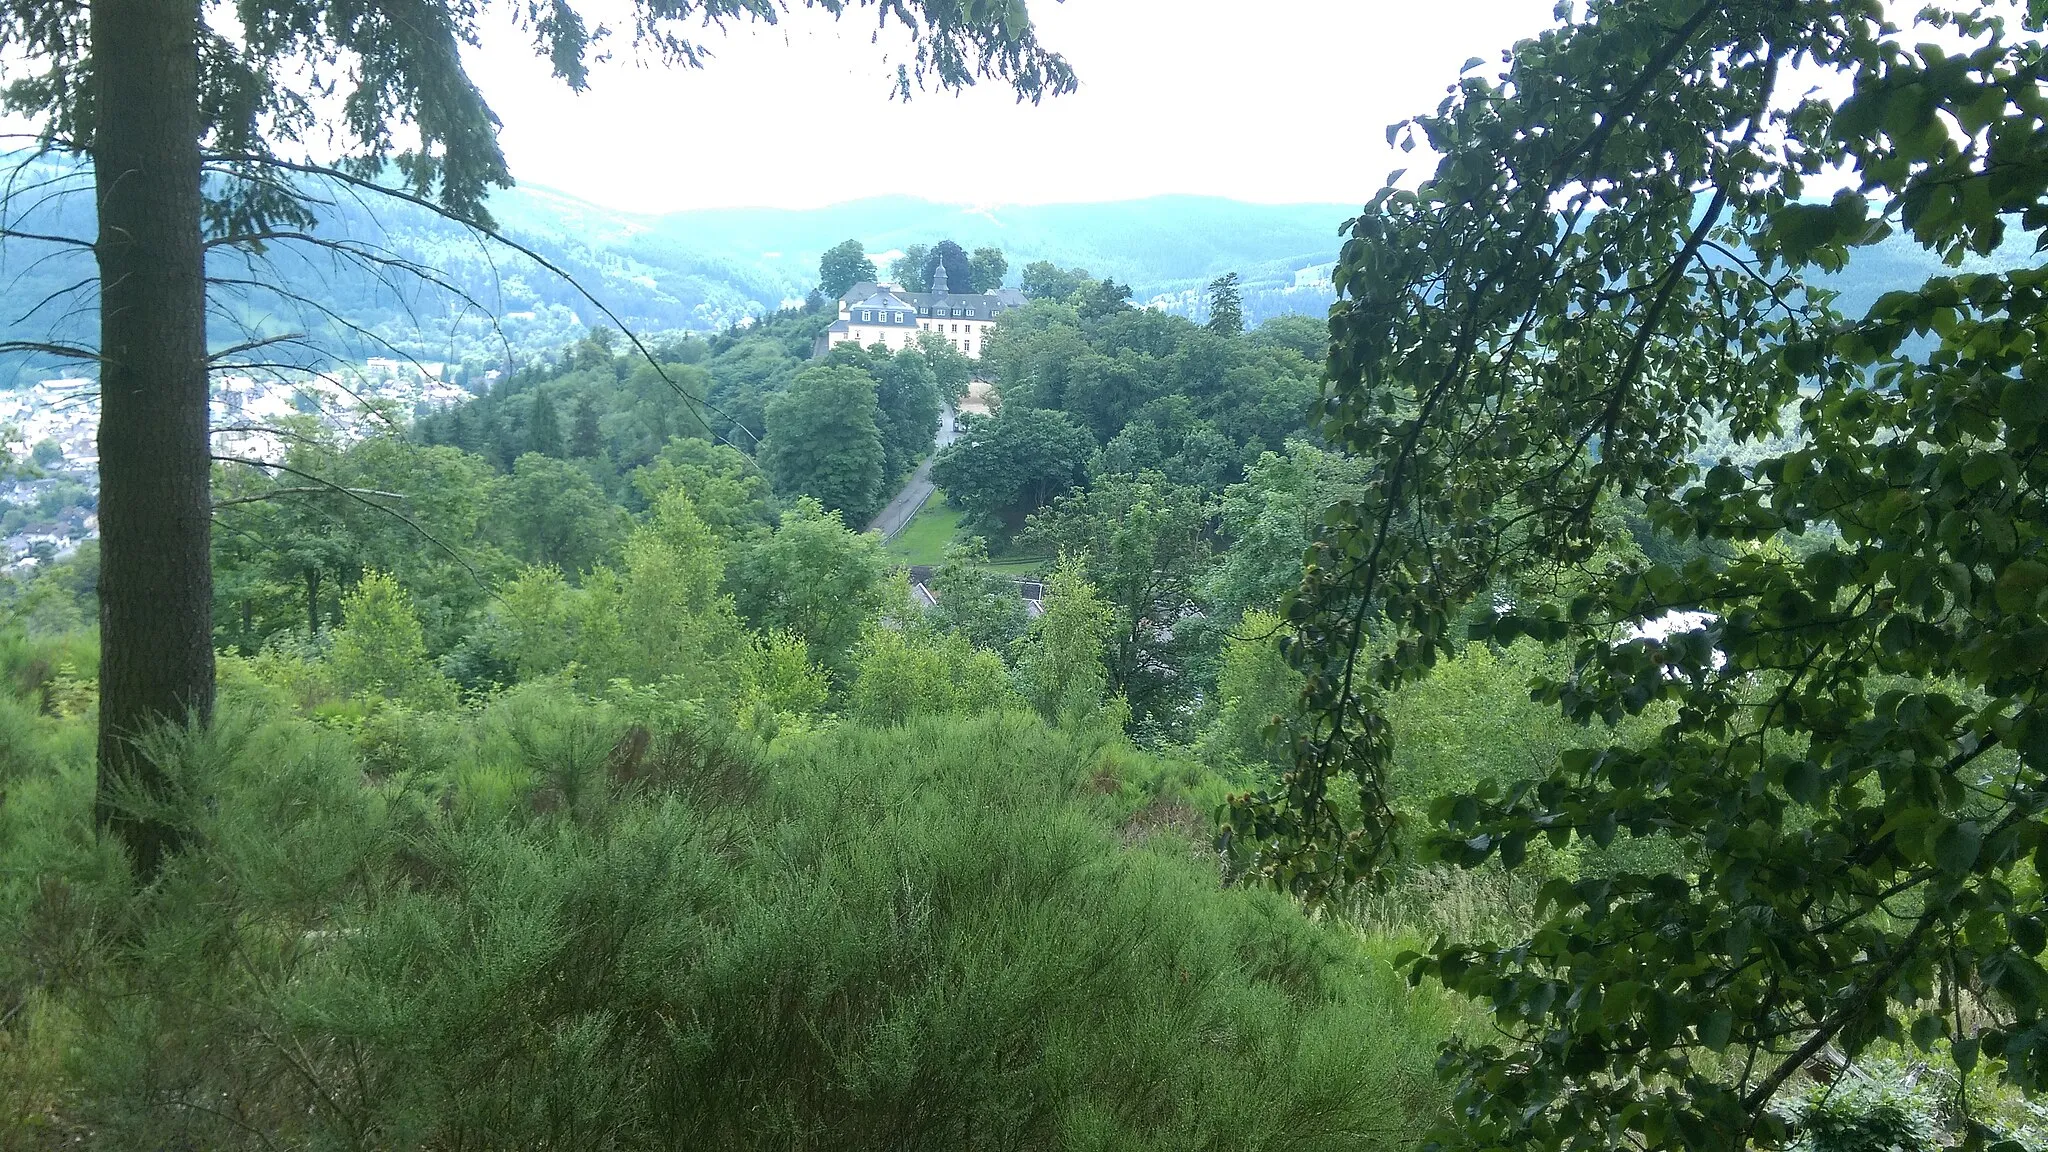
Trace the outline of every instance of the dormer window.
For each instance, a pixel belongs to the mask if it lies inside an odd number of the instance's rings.
[[[871,310],[863,309],[861,313],[861,319],[865,322],[871,321]]]

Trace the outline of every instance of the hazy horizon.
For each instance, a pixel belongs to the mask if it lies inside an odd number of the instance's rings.
[[[1419,166],[1423,153],[1402,154],[1385,142],[1386,124],[1434,109],[1468,58],[1496,61],[1501,48],[1551,25],[1552,0],[1445,0],[1424,10],[1343,0],[1278,0],[1251,16],[1225,0],[1071,0],[1031,7],[1044,44],[1067,55],[1081,78],[1081,91],[1036,105],[1016,103],[1009,90],[986,82],[956,96],[927,91],[906,103],[889,99],[889,80],[903,43],[874,33],[872,10],[853,10],[840,22],[798,10],[774,28],[742,25],[704,42],[717,55],[701,72],[634,65],[628,45],[614,45],[620,59],[593,68],[589,90],[574,94],[552,78],[523,36],[502,23],[465,57],[475,80],[503,121],[500,138],[517,180],[615,210],[645,215],[714,208],[808,209],[896,194],[970,206],[1117,202],[1171,195],[1208,196],[1260,204],[1362,204],[1394,168]]]

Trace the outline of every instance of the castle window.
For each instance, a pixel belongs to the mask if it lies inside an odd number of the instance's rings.
[[[861,315],[861,319],[866,322],[871,320],[871,311],[863,308]]]

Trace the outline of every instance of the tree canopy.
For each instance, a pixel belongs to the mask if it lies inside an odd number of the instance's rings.
[[[1574,660],[1537,678],[1536,696],[1589,731],[1541,777],[1442,797],[1425,848],[1438,861],[1510,869],[1563,846],[1668,845],[1683,863],[1547,882],[1525,938],[1443,941],[1409,965],[1489,1006],[1497,1026],[1449,1050],[1460,1097],[1434,1147],[1741,1149],[1787,1135],[1773,1096],[1817,1054],[1893,1040],[2037,1092],[2048,1080],[2042,879],[2048,875],[2048,728],[2042,659],[2048,652],[2048,398],[2037,364],[2048,275],[2035,268],[1946,272],[1884,294],[1864,315],[1842,315],[1815,280],[1897,229],[1954,267],[2015,233],[2048,231],[2048,122],[2038,8],[1941,4],[1902,29],[1875,3],[1741,5],[1654,0],[1588,7],[1503,55],[1497,72],[1475,58],[1437,112],[1395,127],[1390,140],[1427,143],[1441,158],[1423,181],[1389,183],[1348,228],[1320,435],[1366,462],[1366,482],[1332,512],[1288,616],[1312,718],[1283,780],[1234,804],[1234,824],[1274,881],[1308,895],[1379,873],[1397,839],[1387,774],[1399,738],[1386,701],[1475,636],[1500,645],[1527,635],[1570,647]],[[1637,501],[1662,532],[1727,551],[1666,563],[1628,552],[1608,499]],[[1724,427],[1737,445],[1791,432],[1794,444],[1746,463],[1695,463],[1692,450]],[[1840,89],[1807,87],[1807,66],[1840,71]],[[1828,196],[1822,176],[1846,158],[1851,186]]]
[[[67,351],[100,364],[102,686],[99,760],[107,797],[126,783],[158,791],[162,775],[134,741],[145,729],[208,719],[214,696],[207,379],[208,251],[307,243],[377,264],[377,253],[323,240],[310,229],[328,198],[302,176],[396,197],[487,227],[486,195],[511,183],[493,113],[465,70],[463,47],[478,43],[488,4],[435,2],[375,6],[302,0],[220,6],[193,0],[110,0],[92,5],[0,2],[0,52],[21,77],[0,91],[0,109],[33,122],[44,147],[91,156],[99,211],[100,347]],[[893,65],[893,88],[904,98],[923,85],[956,88],[995,78],[1031,101],[1073,90],[1076,79],[1064,59],[1040,46],[1022,7],[913,2],[877,4],[879,23],[902,27],[914,46]],[[643,0],[624,9],[634,48],[663,63],[697,68],[708,58],[698,33],[743,19],[774,23],[786,10],[777,0]],[[570,89],[584,87],[595,47],[613,31],[568,0],[501,6]],[[142,873],[152,873],[171,844],[166,826],[106,807],[106,820],[124,835]],[[836,18],[849,4],[805,0]],[[329,163],[301,160],[308,148]]]
[[[835,300],[844,295],[855,283],[876,281],[878,273],[875,264],[867,256],[860,241],[849,239],[827,250],[820,257],[819,278],[820,291],[829,299]]]

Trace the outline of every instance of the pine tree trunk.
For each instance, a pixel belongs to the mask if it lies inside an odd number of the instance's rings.
[[[164,787],[163,770],[143,756],[133,737],[157,725],[210,720],[214,689],[211,608],[209,452],[197,69],[200,0],[91,0],[96,115],[92,144],[99,217],[97,252],[101,290],[100,575],[101,675],[98,814],[129,845],[140,877],[152,876],[176,840],[169,826],[127,814],[113,802],[123,781],[147,793]]]

